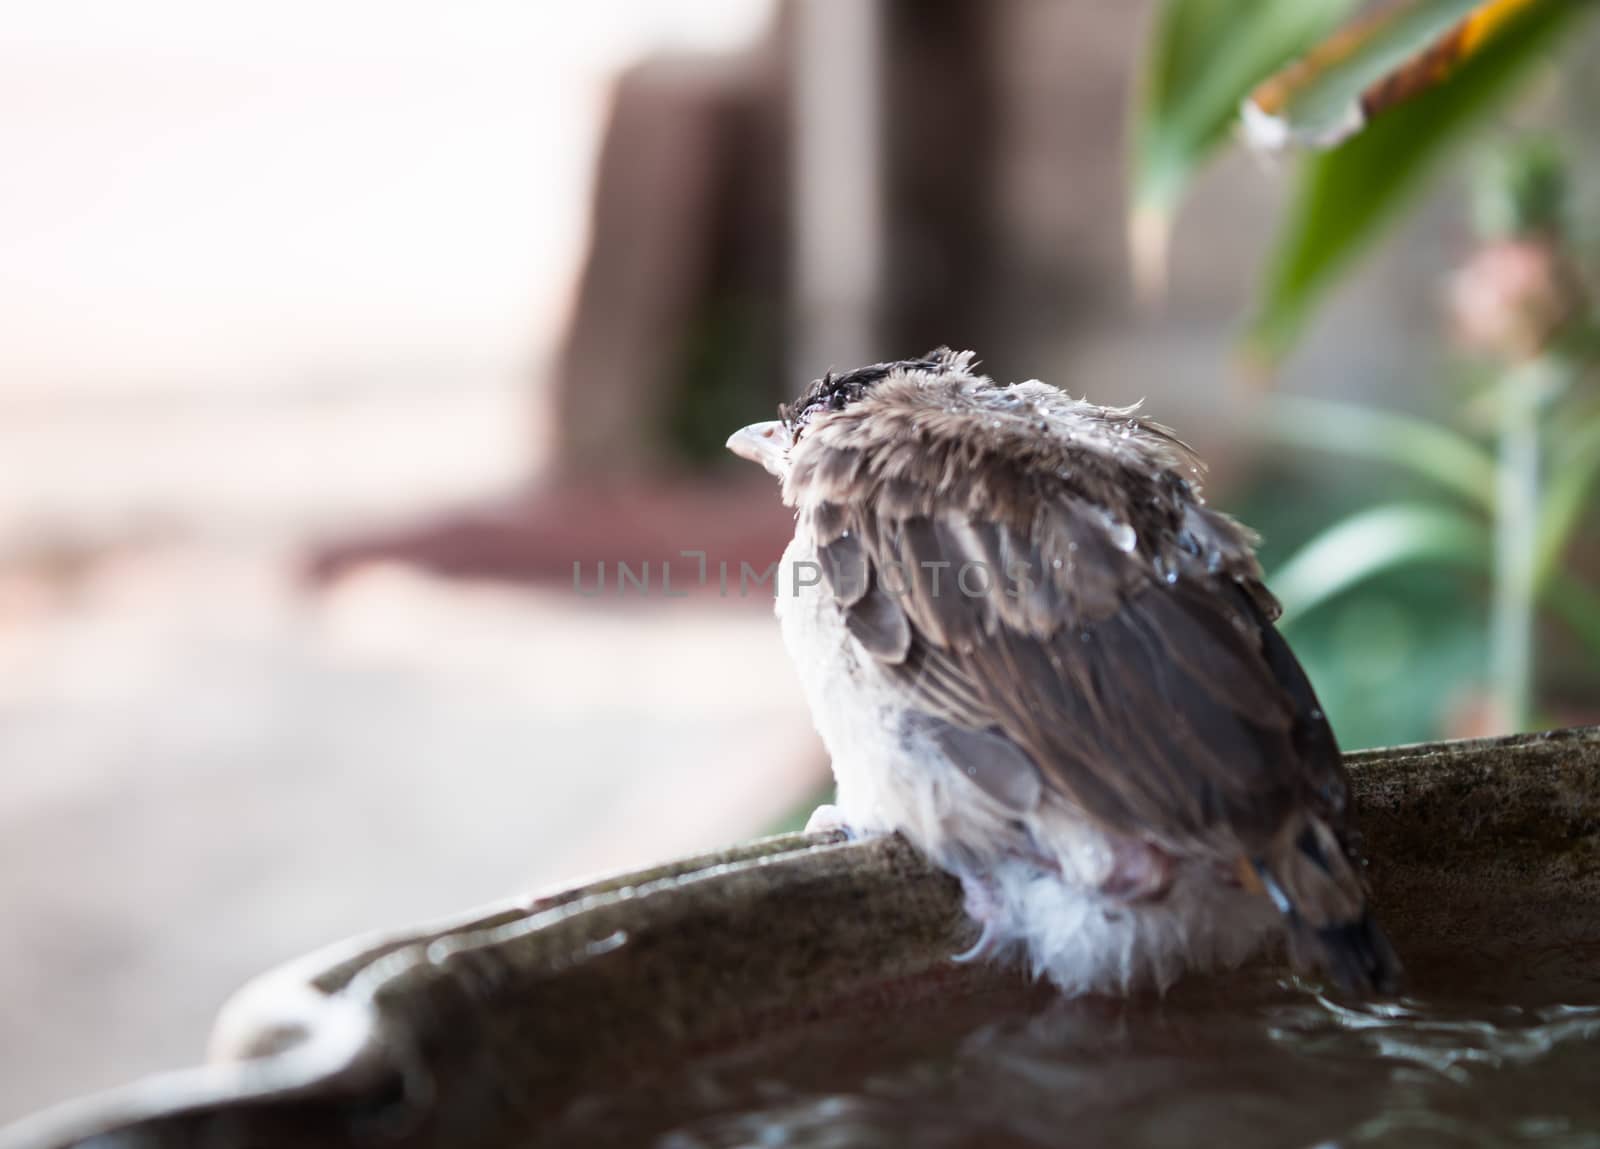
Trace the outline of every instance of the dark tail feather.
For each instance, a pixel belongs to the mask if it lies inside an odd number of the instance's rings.
[[[1287,920],[1290,956],[1297,968],[1318,970],[1342,990],[1358,994],[1392,994],[1399,991],[1403,978],[1402,966],[1389,941],[1367,907],[1364,888],[1353,863],[1326,826],[1313,819],[1282,858],[1271,864],[1260,859],[1252,864],[1267,892]]]
[[[1321,971],[1341,990],[1354,994],[1392,994],[1400,992],[1403,972],[1398,958],[1383,931],[1371,914],[1364,909],[1357,919],[1315,929],[1291,917],[1289,924],[1291,956],[1297,966],[1311,966]]]

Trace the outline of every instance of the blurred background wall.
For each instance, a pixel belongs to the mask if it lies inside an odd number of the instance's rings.
[[[1171,296],[1159,311],[1133,304],[1123,246],[1123,112],[1148,5],[1132,1],[670,0],[577,4],[150,0],[0,3],[0,618],[0,1117],[199,1057],[211,1015],[244,978],[324,942],[665,855],[710,847],[778,825],[818,794],[826,772],[764,602],[707,594],[584,597],[571,574],[704,548],[712,560],[770,562],[789,526],[768,481],[720,455],[725,435],[828,367],[970,345],[1000,379],[1039,377],[1110,404],[1140,399],[1214,459],[1216,499],[1267,526],[1269,548],[1306,535],[1338,486],[1333,470],[1265,458],[1240,430],[1250,394],[1230,381],[1230,338],[1282,195],[1282,175],[1236,156],[1206,176],[1176,238]],[[1438,277],[1463,239],[1460,217],[1446,204],[1422,211],[1325,315],[1282,385],[1426,407],[1432,344]],[[1427,735],[1444,720],[1406,700],[1425,649],[1462,661],[1394,609],[1332,624],[1314,669],[1388,701],[1346,727],[1351,744]]]

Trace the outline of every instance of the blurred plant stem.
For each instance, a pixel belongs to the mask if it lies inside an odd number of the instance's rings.
[[[1539,358],[1505,373],[1501,381],[1500,429],[1496,487],[1490,657],[1490,676],[1499,723],[1508,733],[1527,729],[1533,704],[1534,633],[1538,591],[1538,537],[1541,479],[1541,416],[1553,369],[1548,358]]]
[[[1486,156],[1475,191],[1475,214],[1483,243],[1454,280],[1453,301],[1458,339],[1504,363],[1498,386],[1498,438],[1489,677],[1499,724],[1508,733],[1528,729],[1535,698],[1535,650],[1538,604],[1578,519],[1588,478],[1556,449],[1546,450],[1546,424],[1559,407],[1564,418],[1572,415],[1572,384],[1583,372],[1583,342],[1572,337],[1584,308],[1583,292],[1572,260],[1567,229],[1568,173],[1562,149],[1549,140],[1532,137],[1509,142]]]

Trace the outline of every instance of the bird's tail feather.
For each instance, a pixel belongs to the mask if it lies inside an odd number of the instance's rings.
[[[1254,870],[1287,922],[1290,956],[1297,968],[1318,970],[1342,990],[1354,993],[1392,993],[1398,991],[1403,973],[1397,955],[1370,911],[1361,875],[1332,830],[1319,819],[1309,818],[1273,857],[1252,860]]]
[[[1370,912],[1364,910],[1356,919],[1320,928],[1290,922],[1291,955],[1297,963],[1319,969],[1337,986],[1346,992],[1366,994],[1388,994],[1398,992],[1401,984],[1401,966],[1385,934]]]

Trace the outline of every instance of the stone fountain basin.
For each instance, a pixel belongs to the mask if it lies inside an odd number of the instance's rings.
[[[267,975],[243,989],[218,1018],[211,1063],[57,1108],[0,1132],[0,1149],[124,1149],[387,1146],[462,1149],[529,1145],[578,1096],[622,1088],[659,1070],[845,1014],[881,1023],[938,1005],[1033,993],[1014,970],[949,962],[971,940],[956,883],[930,868],[898,837],[850,843],[828,835],[787,835],[472,913],[438,925],[336,945]],[[1600,985],[1600,727],[1504,739],[1420,745],[1349,756],[1376,903],[1416,988],[1431,995],[1529,1003],[1594,998]]]

